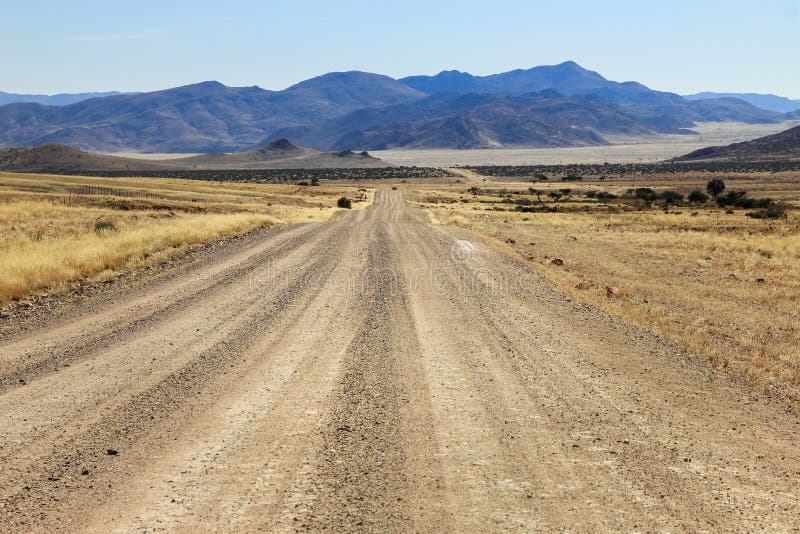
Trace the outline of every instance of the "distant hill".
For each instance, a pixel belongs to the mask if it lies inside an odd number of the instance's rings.
[[[717,160],[765,160],[800,159],[800,125],[783,132],[750,141],[732,144],[727,146],[705,148],[676,159],[680,161]]]
[[[648,135],[656,133],[685,133],[700,121],[738,121],[752,123],[778,123],[793,116],[757,108],[737,98],[720,98],[691,101],[676,94],[653,90],[637,82],[615,82],[571,62],[480,77],[457,71],[445,71],[435,76],[415,76],[398,81],[386,76],[357,71],[332,73],[306,80],[279,92],[254,87],[229,87],[213,81],[147,93],[105,96],[58,107],[39,103],[13,103],[0,107],[0,146],[27,146],[55,143],[93,152],[224,153],[247,151],[284,137],[299,145],[326,150],[369,149],[389,147],[422,148],[537,147],[597,145],[606,143],[608,134]]]
[[[785,97],[769,94],[745,93],[725,93],[704,92],[684,96],[691,101],[724,98],[734,98],[745,101],[754,106],[761,109],[782,113],[788,113],[800,110],[800,100],[793,100]]]
[[[0,148],[0,171],[67,174],[71,172],[114,171],[148,171],[299,168],[349,168],[386,167],[390,165],[365,153],[355,153],[347,151],[327,152],[294,146],[284,139],[267,146],[241,153],[218,153],[168,160],[147,160],[94,154],[58,144],[49,144],[19,148]]]
[[[333,151],[329,152],[295,146],[286,139],[280,139],[265,146],[238,153],[215,153],[163,161],[164,164],[186,168],[211,169],[262,169],[285,168],[348,168],[385,167],[390,165],[377,158],[371,156],[366,152],[357,153],[349,151]]]
[[[0,171],[6,171],[40,173],[57,173],[80,172],[88,170],[105,171],[115,171],[138,170],[146,171],[159,169],[159,164],[139,160],[93,154],[59,144],[45,144],[32,147],[14,148],[0,148]]]
[[[97,92],[70,94],[66,93],[53,95],[37,95],[9,93],[0,91],[0,106],[13,103],[37,103],[47,105],[59,106],[72,104],[93,98],[99,98],[127,94],[135,94],[133,93],[125,93],[113,91],[109,92]]]

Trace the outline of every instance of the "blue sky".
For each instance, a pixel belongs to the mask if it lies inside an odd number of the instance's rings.
[[[314,75],[341,70],[364,70],[398,77],[456,68],[480,75],[571,60],[617,81],[636,80],[654,88],[682,93],[704,90],[770,92],[800,99],[800,0],[728,1],[640,1],[594,2],[574,0],[521,1],[491,0],[375,2],[357,1],[156,1],[118,2],[100,1],[0,0],[0,91],[44,93],[112,90],[147,91],[213,79],[235,86],[255,85],[277,90]]]

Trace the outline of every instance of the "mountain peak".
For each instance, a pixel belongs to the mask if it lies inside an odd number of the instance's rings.
[[[209,89],[226,88],[226,86],[219,81],[211,80],[207,80],[209,81],[204,81],[193,84],[187,85],[183,87],[190,88],[204,88]]]

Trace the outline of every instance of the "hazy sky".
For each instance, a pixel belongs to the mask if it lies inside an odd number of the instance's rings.
[[[481,75],[573,60],[616,81],[637,80],[653,88],[683,93],[703,90],[772,92],[800,99],[800,0],[726,1],[586,1],[572,0],[522,1],[492,0],[372,2],[362,1],[217,1],[200,0],[115,2],[103,1],[0,0],[0,91],[43,93],[109,90],[146,91],[214,79],[229,85],[281,89],[300,80],[330,71],[365,70],[397,77],[457,69]]]

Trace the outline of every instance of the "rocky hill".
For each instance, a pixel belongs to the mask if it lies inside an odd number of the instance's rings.
[[[722,160],[748,160],[752,161],[765,160],[782,160],[787,159],[800,160],[800,125],[786,131],[746,142],[737,143],[726,146],[716,147],[710,147],[698,150],[677,159],[679,161]]]
[[[82,172],[87,170],[112,171],[140,170],[144,171],[155,170],[162,166],[153,162],[93,154],[63,145],[49,143],[32,147],[14,148],[0,148],[0,171],[5,171],[39,173],[57,173]]]

